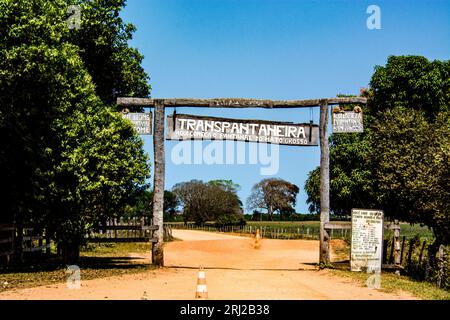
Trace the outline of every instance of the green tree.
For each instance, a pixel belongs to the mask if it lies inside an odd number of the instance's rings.
[[[129,47],[128,42],[137,28],[131,23],[124,23],[120,16],[120,12],[125,6],[127,0],[76,0],[76,4],[80,5],[81,13],[80,29],[72,29],[65,39],[80,48],[80,55],[96,86],[96,93],[106,105],[115,105],[116,98],[122,96],[128,96],[147,97],[150,93],[149,77],[145,72],[141,65],[144,57],[137,49]],[[66,0],[67,6],[75,1]]]
[[[5,210],[1,217],[2,221],[21,223],[28,222],[45,227],[61,245],[67,262],[77,261],[79,247],[86,229],[104,217],[120,214],[138,191],[145,187],[145,180],[148,176],[149,168],[141,139],[135,135],[131,125],[98,98],[92,78],[86,69],[78,47],[65,41],[70,35],[66,23],[67,2],[62,0],[50,1],[39,0],[27,1],[0,0],[0,104],[0,140],[3,148],[0,154],[1,185],[6,192],[1,195]]]
[[[387,217],[400,219],[414,223],[422,223],[432,228],[438,243],[449,243],[448,230],[450,212],[447,199],[449,187],[448,163],[450,92],[450,61],[428,61],[425,57],[410,56],[388,57],[387,66],[376,66],[371,81],[369,90],[364,93],[368,96],[368,109],[363,109],[365,120],[365,132],[361,134],[333,134],[330,138],[331,209],[337,214],[348,214],[351,208],[357,206],[384,208]],[[310,174],[305,186],[311,211],[319,211],[319,178],[317,169]]]
[[[332,134],[329,139],[330,151],[330,209],[333,214],[340,215],[346,215],[350,214],[352,208],[359,207],[366,208],[370,208],[378,205],[374,191],[374,183],[372,171],[367,162],[371,150],[370,139],[371,135],[370,128],[368,129],[370,117],[365,116],[364,122],[365,128],[365,133],[359,133]],[[306,183],[304,188],[308,196],[307,201],[310,213],[320,213],[320,166],[309,173]],[[343,108],[352,110],[354,106],[346,106]],[[363,113],[366,109],[367,108],[363,108]]]
[[[367,161],[373,173],[376,188],[377,200],[389,216],[401,218],[406,221],[422,223],[432,228],[438,243],[450,243],[449,228],[450,212],[448,202],[450,185],[448,172],[450,136],[450,61],[429,61],[423,57],[411,56],[389,57],[386,67],[377,66],[371,81],[370,99],[368,105],[373,116],[372,126],[371,149]]]
[[[139,195],[138,195],[136,203],[128,208],[129,216],[144,217],[151,221],[153,213],[153,191],[145,190]],[[164,201],[163,205],[164,215],[164,221],[169,221],[175,217],[176,212],[179,205],[179,200],[175,193],[168,190],[164,190]]]
[[[448,111],[450,100],[450,61],[430,61],[421,56],[389,56],[386,66],[376,66],[370,84],[370,97],[368,104],[370,114],[377,116],[390,109],[414,110],[422,110],[429,119],[433,119],[440,111]]]
[[[218,224],[226,224],[238,222],[243,217],[242,212],[241,203],[235,191],[228,190],[229,185],[234,185],[233,182],[224,184],[216,180],[211,182],[205,183],[199,180],[191,180],[191,181],[179,183],[174,186],[172,190],[177,196],[183,208],[183,215],[185,222],[192,220],[200,225],[207,221],[215,220]]]
[[[373,170],[374,178],[376,182],[378,201],[382,207],[391,217],[414,223],[419,222],[432,228],[437,240],[441,243],[450,243],[450,182],[450,118],[448,112],[440,112],[436,117],[436,121],[430,121],[423,110],[411,110],[407,111],[396,109],[384,111],[384,115],[374,122],[375,137],[368,163]]]
[[[296,199],[299,189],[296,185],[282,179],[274,178],[268,178],[262,180],[253,186],[251,193],[247,200],[247,207],[250,209],[265,209],[271,221],[273,218],[273,214],[277,212],[281,215],[284,213],[290,213],[295,212]]]

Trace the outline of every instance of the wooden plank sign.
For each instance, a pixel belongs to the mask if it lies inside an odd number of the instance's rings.
[[[196,116],[183,114],[177,114],[174,116],[167,116],[167,122],[168,128],[166,136],[166,140],[228,140],[253,142],[279,144],[283,145],[306,146],[318,146],[318,141],[319,129],[317,125],[311,124],[298,124],[290,122],[279,122],[260,120],[229,119],[225,118]]]
[[[151,135],[152,133],[152,114],[151,112],[147,113],[132,113],[122,112],[122,117],[127,119],[130,120],[136,132],[140,135]]]
[[[341,111],[337,112],[332,112],[332,129],[333,133],[359,133],[363,132],[363,119],[362,112],[348,111]]]
[[[384,214],[382,210],[362,209],[352,209],[352,226],[351,249],[351,271],[362,271],[363,268],[373,272],[381,272],[382,259],[383,233],[383,222]]]

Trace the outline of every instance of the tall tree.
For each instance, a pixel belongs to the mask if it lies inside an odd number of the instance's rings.
[[[8,192],[2,193],[2,202],[6,210],[0,218],[7,222],[31,222],[45,227],[62,246],[68,262],[76,261],[80,242],[87,227],[105,216],[111,216],[121,212],[134,194],[144,187],[149,169],[147,156],[143,153],[143,142],[134,132],[131,126],[98,98],[92,78],[86,69],[78,47],[65,41],[70,33],[66,23],[67,2],[62,0],[50,1],[41,0],[25,1],[0,0],[0,84],[0,140],[2,147],[0,154],[1,185]]]
[[[284,212],[295,212],[296,199],[299,189],[296,185],[282,179],[272,178],[267,178],[254,185],[251,193],[247,200],[247,207],[250,209],[265,209],[267,212],[270,220],[273,220],[273,215],[276,211],[280,214]]]
[[[174,186],[172,190],[178,197],[183,208],[183,213],[185,221],[192,220],[198,224],[202,224],[207,221],[214,220],[222,224],[235,222],[242,218],[242,212],[241,203],[236,193],[225,188],[222,183],[215,181],[207,183],[197,180],[191,180],[191,181],[179,183]]]
[[[365,115],[364,118],[365,133],[352,133],[332,134],[329,139],[330,151],[330,209],[333,214],[342,215],[348,215],[352,208],[359,207],[366,208],[370,208],[378,205],[374,191],[374,184],[372,168],[367,163],[371,149],[370,143],[371,131],[369,127],[369,123],[370,116]],[[318,167],[310,172],[304,187],[308,197],[309,211],[313,213],[320,213],[320,168]],[[345,110],[352,110],[354,106],[341,106]],[[367,108],[363,107],[364,115]]]
[[[349,213],[351,207],[360,206],[384,208],[387,217],[401,219],[405,221],[423,223],[432,228],[438,242],[449,243],[448,232],[449,211],[446,190],[450,189],[447,170],[449,137],[450,83],[450,61],[428,61],[425,57],[409,56],[391,56],[385,66],[376,66],[367,94],[368,98],[368,106],[363,111],[365,115],[365,132],[361,134],[334,134],[330,137],[331,145],[331,208],[336,213]],[[317,201],[319,192],[317,174],[313,171],[305,184],[311,211],[319,210]]]

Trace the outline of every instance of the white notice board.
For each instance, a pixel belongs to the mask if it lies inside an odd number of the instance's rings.
[[[383,244],[383,222],[384,214],[382,210],[366,209],[352,209],[352,228],[351,251],[351,271],[361,271],[364,269],[368,269],[373,272],[381,271]]]

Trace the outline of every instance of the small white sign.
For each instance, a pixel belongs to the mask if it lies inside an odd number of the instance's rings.
[[[363,119],[362,112],[348,111],[341,111],[337,112],[332,112],[332,129],[333,133],[355,133],[353,132],[359,133],[363,132]]]
[[[361,271],[364,269],[370,272],[381,272],[383,245],[383,222],[384,214],[382,210],[364,209],[352,209],[352,228],[351,251],[351,271]]]
[[[127,119],[131,121],[133,125],[134,128],[139,135],[151,135],[152,133],[152,114],[151,112],[149,113],[122,113],[122,117]]]

